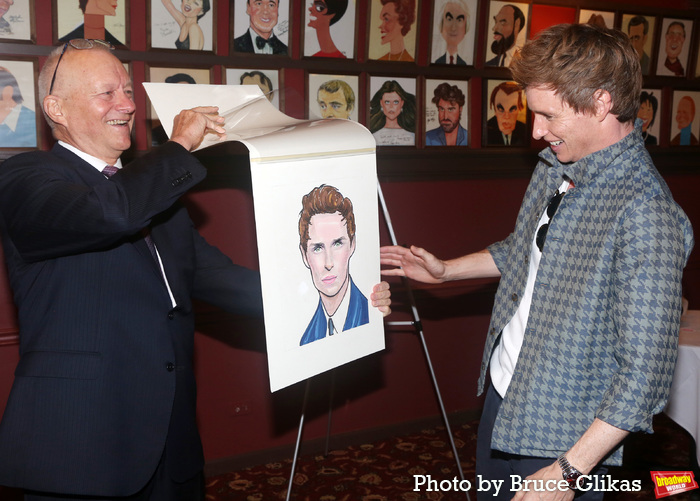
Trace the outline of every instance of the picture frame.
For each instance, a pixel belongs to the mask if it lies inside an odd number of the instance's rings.
[[[696,146],[700,145],[700,113],[696,112],[700,110],[700,91],[680,90],[674,90],[673,95],[671,111],[670,146]]]
[[[495,0],[491,0],[489,4],[489,27],[485,33],[486,40],[484,45],[485,49],[485,66],[496,67],[508,67],[513,56],[526,41],[529,16],[529,4]]]
[[[659,45],[656,68],[656,76],[686,77],[688,74],[688,68],[690,48],[693,34],[693,21],[689,19],[677,18],[663,18],[659,35]]]
[[[417,99],[418,93],[418,83],[416,78],[408,77],[399,77],[371,76],[369,80],[369,95],[367,127],[374,136],[378,146],[415,146],[418,133],[418,112],[419,108]]]
[[[564,6],[555,5],[533,4],[531,10],[529,32],[529,39],[533,39],[543,30],[558,24],[573,24],[577,22],[577,8]]]
[[[104,19],[104,25],[88,27],[86,32],[84,13],[79,6],[79,2],[70,2],[53,0],[54,18],[54,44],[65,42],[75,38],[89,38],[105,40],[116,47],[127,47],[129,40],[129,25],[128,21],[129,7],[129,0],[118,0],[115,8],[100,9],[95,13]],[[91,6],[90,1],[87,2],[86,10]]]
[[[510,80],[502,80],[490,79],[484,84],[482,142],[482,146],[519,147],[530,147],[531,130],[525,92],[519,87],[517,83]]]
[[[656,18],[652,16],[638,14],[624,13],[622,17],[621,31],[627,34],[640,57],[640,63],[643,75],[649,75],[654,58],[653,49],[656,31]]]
[[[642,133],[646,147],[659,145],[660,131],[660,125],[663,106],[663,93],[661,89],[643,88],[640,95],[640,107],[636,118],[643,120]]]
[[[355,59],[355,39],[357,15],[356,0],[305,0],[305,17],[303,37],[303,57],[319,57],[341,59]]]
[[[0,9],[0,42],[36,43],[36,35],[34,5],[34,0],[15,0],[4,13]]]
[[[317,74],[308,74],[308,84],[307,115],[309,119],[339,118],[352,120],[357,122],[360,106],[359,79],[359,75]]]
[[[383,6],[380,0],[371,0],[370,16],[367,35],[368,41],[368,59],[382,61],[405,62],[415,62],[416,54],[417,35],[419,28],[419,14],[420,0],[392,0]]]
[[[425,112],[424,137],[426,147],[443,146],[464,147],[469,145],[469,95],[469,80],[462,80],[426,79],[425,84]]]
[[[154,66],[146,65],[146,81],[151,82],[177,83],[184,84],[208,84],[212,83],[212,77],[213,69],[209,67],[188,67]],[[160,145],[167,141],[168,137],[163,128],[152,105],[149,101],[147,118],[150,124],[148,131],[148,143],[153,147]]]
[[[39,147],[39,122],[38,118],[44,116],[40,112],[37,89],[38,71],[38,60],[34,59],[7,57],[0,60],[0,98],[3,102],[10,101],[11,108],[2,107],[0,114],[0,151],[9,152],[33,149]]]
[[[261,6],[251,5],[248,0],[241,0],[231,3],[233,35],[231,43],[231,52],[254,54],[264,56],[274,55],[281,56],[287,56],[291,55],[289,46],[291,41],[290,29],[291,25],[290,18],[290,2],[284,2],[281,8],[278,0],[270,0]],[[262,37],[264,43],[258,48],[251,32],[257,36],[261,33],[270,35],[266,38]],[[274,8],[270,8],[268,4],[274,4]],[[271,16],[270,21],[266,19]]]
[[[228,85],[235,85],[254,84],[258,85],[264,94],[268,94],[268,99],[276,108],[281,110],[281,104],[283,101],[283,86],[281,71],[274,69],[253,69],[231,68],[224,68],[224,83]]]
[[[473,66],[474,60],[476,29],[478,25],[478,5],[477,0],[437,0],[434,4],[432,15],[431,48],[431,56],[430,60],[432,64],[450,65]]]
[[[212,52],[216,51],[216,23],[214,22],[216,10],[217,0],[203,0],[199,2],[179,2],[175,0],[168,0],[166,5],[163,0],[149,0],[148,7],[148,47],[154,49],[162,49],[196,51]],[[194,16],[198,20],[192,21]],[[183,38],[184,33],[188,35]]]
[[[578,18],[578,22],[582,24],[593,24],[610,29],[615,27],[615,12],[611,11],[606,11],[586,9],[580,9]]]

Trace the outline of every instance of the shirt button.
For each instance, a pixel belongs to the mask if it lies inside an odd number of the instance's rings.
[[[171,362],[168,362],[166,365],[166,369],[169,373],[170,372],[174,371],[175,367],[175,364]]]
[[[168,314],[168,319],[172,320],[173,318],[174,320],[175,315],[173,311],[170,311]]]
[[[515,294],[512,294],[511,298],[513,302],[517,302],[518,300],[518,295],[514,293]]]

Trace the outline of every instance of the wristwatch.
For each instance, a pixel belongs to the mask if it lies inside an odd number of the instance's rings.
[[[569,488],[573,490],[578,490],[577,481],[583,474],[569,463],[565,455],[563,454],[558,457],[558,463],[562,471],[563,479],[567,481]]]

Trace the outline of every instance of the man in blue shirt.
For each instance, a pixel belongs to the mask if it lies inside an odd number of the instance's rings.
[[[447,82],[443,82],[435,88],[432,101],[437,107],[440,127],[430,130],[426,134],[426,146],[468,146],[468,141],[467,130],[462,127],[460,123],[462,112],[465,102],[465,94],[455,85],[451,85]]]

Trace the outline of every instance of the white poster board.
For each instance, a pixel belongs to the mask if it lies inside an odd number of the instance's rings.
[[[368,301],[373,286],[380,282],[378,213],[375,140],[368,130],[356,122],[338,119],[304,121],[285,116],[267,100],[257,86],[211,85],[182,86],[177,84],[143,83],[168,136],[172,128],[173,117],[182,109],[205,105],[219,106],[220,114],[226,118],[227,140],[239,140],[249,149],[263,299],[271,392],[275,391],[385,348],[382,314],[368,303],[365,321],[349,326],[356,304],[364,303],[349,283]],[[329,186],[352,203],[355,231],[352,238],[344,231],[348,243],[354,242],[352,255],[342,263],[330,260],[325,267],[334,270],[348,270],[318,280],[347,282],[346,292],[348,299],[337,311],[347,310],[347,319],[334,335],[323,335],[311,342],[301,343],[325,301],[323,287],[314,285],[314,265],[307,266],[309,251],[303,256],[299,224],[303,197],[324,185]],[[309,243],[317,243],[314,252],[330,249],[315,232]],[[198,149],[217,144],[220,140],[214,136],[205,139]],[[312,217],[310,227],[319,228],[318,220]],[[341,239],[335,239],[332,247],[341,245]],[[341,218],[348,228],[347,219]]]

